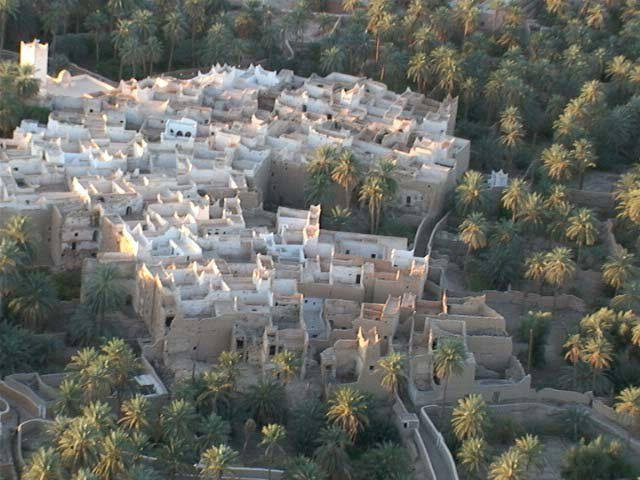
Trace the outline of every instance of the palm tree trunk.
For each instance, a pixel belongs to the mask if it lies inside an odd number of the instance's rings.
[[[100,47],[99,36],[97,32],[95,38],[96,58],[96,68],[99,63],[100,55]]]
[[[596,385],[597,371],[594,367],[593,369],[592,378],[592,391],[594,394],[595,396]]]
[[[348,185],[345,188],[345,201],[346,203],[345,208],[349,209],[350,205],[350,189]]]
[[[579,174],[579,190],[582,190],[584,185],[584,171],[581,171]]]
[[[577,361],[573,363],[573,389],[576,390],[577,388],[577,369],[578,361]]]
[[[380,40],[380,34],[376,35],[376,41],[375,56],[375,60],[376,66],[379,62],[379,58]]]
[[[195,27],[196,26],[192,25],[191,34],[191,46],[192,62],[192,66],[195,67],[196,65],[195,44],[195,40],[196,34]]]
[[[170,71],[172,70],[173,59],[175,44],[176,43],[172,40],[171,42],[170,49],[168,64],[167,68],[169,72]]]
[[[120,57],[119,74],[119,79],[122,79],[123,75],[123,61],[121,55]]]
[[[4,47],[5,37],[6,31],[7,15],[5,11],[0,12],[0,50],[5,48]]]

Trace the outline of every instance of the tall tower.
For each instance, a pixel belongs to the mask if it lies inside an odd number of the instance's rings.
[[[20,65],[31,65],[34,69],[34,77],[40,80],[41,88],[45,86],[47,77],[48,59],[48,44],[44,43],[40,43],[39,39],[35,39],[30,43],[21,42],[20,49]]]

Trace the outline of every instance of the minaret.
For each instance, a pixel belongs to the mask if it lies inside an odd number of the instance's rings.
[[[44,88],[46,84],[48,63],[48,43],[40,43],[39,39],[35,39],[30,43],[21,42],[20,47],[20,65],[31,65],[34,69],[34,77],[40,80],[40,87]]]

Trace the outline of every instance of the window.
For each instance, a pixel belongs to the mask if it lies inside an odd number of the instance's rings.
[[[372,253],[371,256],[372,259],[375,259],[376,258],[376,254],[374,253]]]
[[[411,205],[411,196],[407,196],[406,199],[406,203],[407,205]]]
[[[72,242],[71,246],[72,250],[76,250],[76,242]]]
[[[236,339],[236,349],[238,350],[242,350],[244,346],[244,340],[242,339]]]
[[[173,321],[175,317],[172,315],[170,315],[165,318],[165,325],[167,328],[171,326],[172,322]],[[195,350],[195,347],[194,348]]]
[[[98,240],[98,231],[96,230],[94,230],[92,237],[92,241],[94,241],[94,242]]]
[[[345,254],[348,255],[350,254],[350,250],[348,249],[346,249]]]
[[[357,274],[356,276],[356,280],[355,282],[356,284],[360,284],[361,282],[361,274]]]
[[[274,356],[276,353],[276,346],[274,345],[270,345],[269,348],[269,356]]]
[[[190,136],[191,138],[191,132],[186,132],[185,135],[185,137],[189,138]]]
[[[369,367],[369,371],[374,371],[375,367],[374,365],[370,365]]]

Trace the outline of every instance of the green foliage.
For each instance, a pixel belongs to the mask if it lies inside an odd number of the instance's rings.
[[[526,317],[521,320],[516,333],[518,341],[528,343],[532,338],[532,356],[533,366],[538,367],[543,366],[545,361],[544,356],[546,341],[550,328],[550,324],[552,317],[550,312],[529,311]]]
[[[316,446],[320,430],[324,427],[326,416],[326,407],[323,401],[315,398],[311,398],[300,403],[290,412],[289,416],[288,429],[289,435],[295,447],[297,452],[306,455],[311,455]]]
[[[27,371],[45,371],[52,367],[52,361],[61,350],[62,346],[58,340],[51,336],[43,334],[36,335],[19,327],[11,325],[6,322],[0,322],[0,376]]]
[[[582,440],[578,445],[569,449],[565,455],[561,472],[563,480],[578,480],[586,478],[597,480],[609,480],[634,477],[636,474],[633,467],[628,462],[622,445],[616,440],[608,441],[602,435],[589,442]]]
[[[58,298],[62,301],[71,301],[80,297],[81,281],[81,275],[79,270],[64,270],[53,274],[52,278],[57,290]]]
[[[406,449],[398,444],[389,441],[385,441],[367,450],[360,458],[354,470],[355,473],[354,478],[358,480],[364,480],[368,479],[377,480],[402,480],[408,478],[412,471],[412,466]]]

